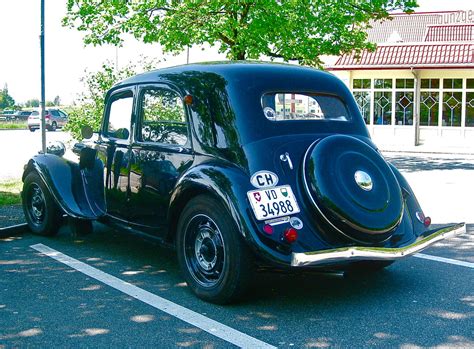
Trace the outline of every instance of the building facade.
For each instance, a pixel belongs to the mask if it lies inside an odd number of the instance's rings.
[[[360,55],[350,54],[339,57],[335,63],[327,68],[347,83],[352,91],[371,134],[376,142],[406,145],[413,145],[433,143],[439,144],[462,145],[474,142],[474,11],[461,11],[403,14],[392,15],[392,19],[382,22],[373,22],[368,32],[368,40],[377,44],[375,51],[363,51]]]

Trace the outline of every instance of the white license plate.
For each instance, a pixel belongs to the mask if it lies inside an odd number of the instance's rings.
[[[266,220],[298,213],[300,210],[290,186],[284,184],[284,186],[255,190],[247,192],[247,195],[254,213],[258,221],[259,220]]]

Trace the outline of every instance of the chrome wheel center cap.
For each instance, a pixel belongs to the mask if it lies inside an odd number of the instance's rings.
[[[370,175],[363,171],[359,170],[355,172],[354,177],[357,184],[360,188],[366,191],[371,191],[373,187],[373,183],[371,178]]]

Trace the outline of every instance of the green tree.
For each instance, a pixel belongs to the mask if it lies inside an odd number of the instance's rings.
[[[5,84],[3,89],[0,92],[0,109],[13,108],[15,105],[15,101],[9,94],[8,88],[7,84]]]
[[[85,43],[96,45],[107,43],[118,45],[122,42],[123,34],[131,34],[146,43],[156,42],[162,45],[165,52],[179,53],[189,46],[207,43],[212,46],[220,44],[220,52],[226,53],[228,58],[233,60],[258,59],[264,56],[289,60],[296,60],[303,64],[315,66],[321,65],[320,55],[336,55],[353,51],[359,52],[366,48],[373,48],[373,44],[367,43],[366,30],[371,19],[385,19],[391,11],[398,10],[409,12],[417,6],[416,0],[221,0],[149,0],[124,1],[68,0],[67,7],[68,11],[63,24],[85,32]]]
[[[37,99],[30,99],[25,102],[25,107],[31,108],[35,108],[39,107],[40,103],[41,102]]]
[[[104,98],[107,91],[116,83],[126,78],[144,71],[152,69],[158,64],[157,60],[143,58],[137,63],[129,63],[121,69],[117,70],[112,62],[108,61],[104,62],[101,70],[94,72],[85,72],[85,76],[81,80],[84,84],[85,90],[74,103],[74,108],[69,113],[68,122],[64,128],[65,130],[70,132],[73,137],[78,140],[82,139],[80,128],[84,125],[90,125],[94,131],[99,130],[104,109]]]

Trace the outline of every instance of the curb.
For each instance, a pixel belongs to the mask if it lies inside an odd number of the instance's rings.
[[[21,223],[23,224],[19,224],[3,228],[0,228],[0,238],[4,238],[7,237],[14,235],[19,235],[30,231],[28,226],[27,223]]]

